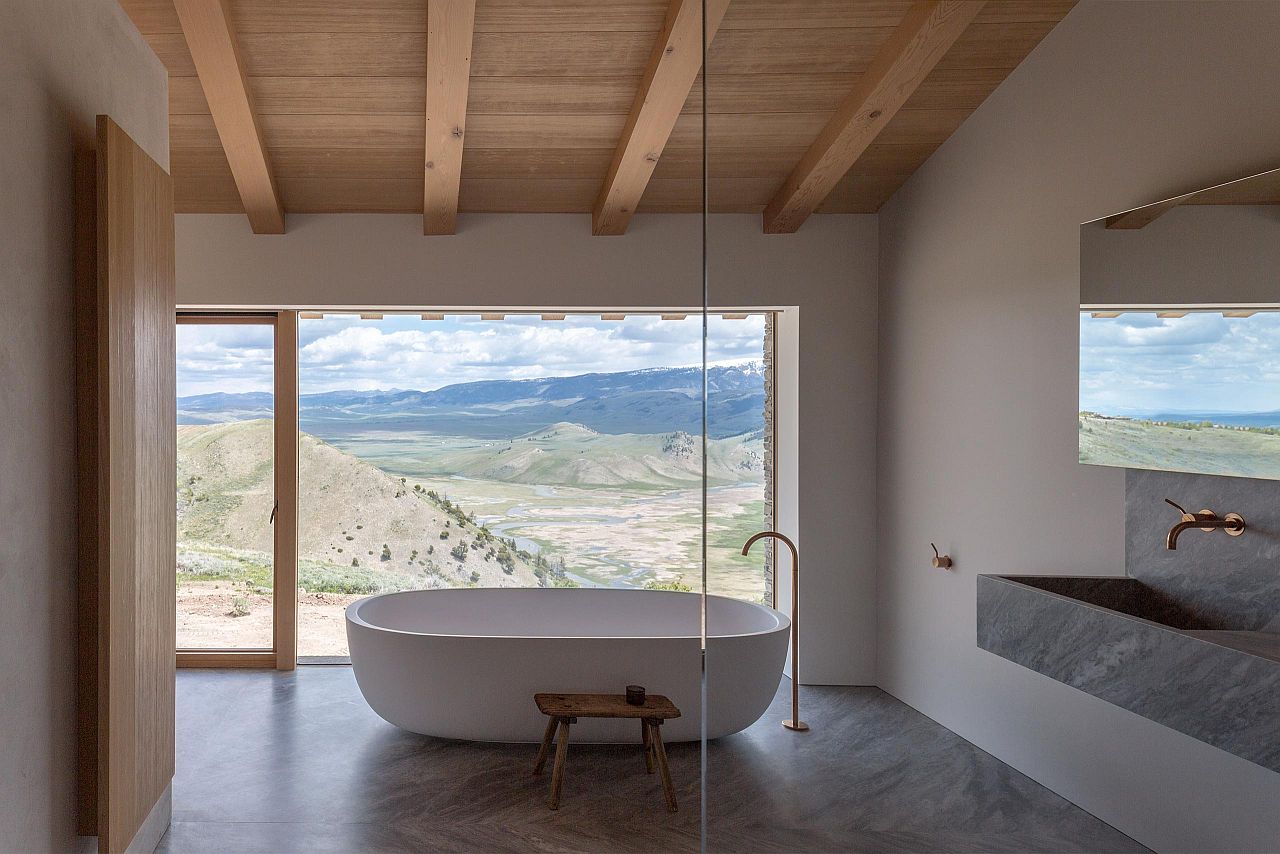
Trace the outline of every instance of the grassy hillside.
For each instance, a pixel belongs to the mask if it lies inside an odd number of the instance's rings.
[[[377,433],[334,439],[337,444],[384,469],[411,476],[459,475],[482,480],[555,486],[660,489],[697,487],[702,477],[701,437],[680,433],[604,435],[580,424],[558,423],[511,440],[496,441],[470,438]],[[708,477],[712,485],[762,481],[763,443],[758,436],[745,436],[708,441]]]
[[[547,561],[519,550],[473,522],[461,507],[304,433],[300,445],[300,587],[356,594],[413,587],[490,586],[533,586],[553,582]],[[253,576],[269,587],[272,495],[272,423],[264,419],[226,424],[181,426],[178,430],[178,513],[179,571],[204,578]]]
[[[1185,471],[1274,479],[1280,478],[1280,435],[1260,429],[1215,426],[1203,423],[1193,424],[1162,423],[1137,419],[1110,418],[1082,412],[1079,419],[1080,462],[1134,468]]]

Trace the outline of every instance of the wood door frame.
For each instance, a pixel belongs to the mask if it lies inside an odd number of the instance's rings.
[[[179,311],[174,319],[177,325],[260,325],[273,327],[274,394],[273,398],[274,452],[273,467],[276,510],[273,534],[272,644],[270,649],[204,649],[180,648],[176,650],[176,666],[180,668],[220,668],[225,667],[293,670],[297,664],[297,496],[298,456],[297,311],[237,312]]]

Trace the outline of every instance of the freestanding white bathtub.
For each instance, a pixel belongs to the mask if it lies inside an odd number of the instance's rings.
[[[361,692],[374,711],[390,723],[410,731],[445,738],[483,741],[538,742],[547,722],[532,702],[534,693],[623,693],[627,684],[643,685],[649,693],[667,695],[682,710],[682,717],[664,724],[665,741],[686,741],[700,738],[700,595],[690,593],[613,589],[465,589],[411,591],[375,596],[350,604],[345,615],[353,671]],[[718,596],[708,596],[707,698],[709,739],[737,732],[757,721],[771,703],[781,679],[791,622],[775,609]],[[639,742],[640,728],[634,721],[582,720],[573,728],[575,742]]]

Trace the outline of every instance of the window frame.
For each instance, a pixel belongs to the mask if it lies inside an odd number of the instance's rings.
[[[176,666],[180,668],[225,667],[245,667],[290,670],[296,668],[297,592],[297,487],[298,454],[297,311],[248,312],[178,311],[175,316],[176,325],[212,325],[217,324],[271,326],[273,331],[273,393],[275,522],[273,528],[272,644],[270,648],[225,649],[178,648],[175,637]]]

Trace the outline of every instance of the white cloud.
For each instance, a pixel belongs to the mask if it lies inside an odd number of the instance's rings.
[[[216,324],[201,325],[180,324],[176,328],[177,358],[177,392],[179,396],[232,391],[272,391],[274,379],[273,326],[267,325]]]
[[[619,322],[572,315],[564,321],[543,321],[535,317],[517,317],[491,322],[452,316],[442,321],[424,321],[416,317],[389,315],[381,320],[362,321],[353,317],[300,321],[299,380],[304,393],[341,389],[435,388],[455,383],[494,379],[519,379],[702,364],[702,317],[696,314],[679,321],[639,315]],[[271,390],[270,328],[222,326],[180,326],[179,353],[179,394],[231,391]],[[764,316],[754,315],[742,320],[708,319],[707,361],[720,364],[762,359]]]
[[[1249,412],[1280,410],[1280,313],[1261,312],[1249,318],[1224,318],[1220,313],[1194,313],[1181,318],[1158,318],[1153,314],[1127,314],[1117,318],[1093,318],[1082,312],[1080,331],[1080,408],[1115,414],[1188,411]]]

